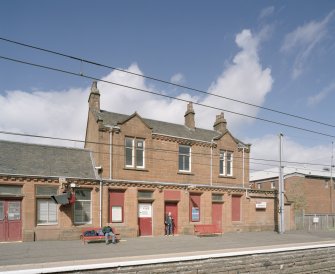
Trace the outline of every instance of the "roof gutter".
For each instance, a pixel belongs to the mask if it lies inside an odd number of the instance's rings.
[[[8,173],[0,173],[0,177],[3,176],[21,177],[34,178],[54,179],[64,178],[72,180],[84,180],[99,181],[95,178],[91,178],[77,177],[70,177],[63,175],[58,176],[36,175],[18,174],[12,173],[14,174]]]

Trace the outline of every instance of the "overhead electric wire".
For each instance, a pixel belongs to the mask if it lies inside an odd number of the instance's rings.
[[[0,56],[1,59],[28,65],[41,68],[59,72],[71,75],[85,78],[118,86],[142,92],[159,96],[188,103],[191,101],[189,100],[179,98],[164,94],[162,94],[152,91],[147,90],[118,83],[110,81],[99,79],[93,76],[85,75],[82,73],[77,73],[70,71],[65,70],[43,65],[38,64],[16,59],[3,56]],[[200,106],[231,113],[237,115],[262,121],[295,129],[328,137],[335,138],[335,135],[333,135],[316,131],[296,126],[274,121],[263,118],[257,117],[250,115],[237,112],[208,105],[196,102],[191,102],[194,104]]]
[[[20,42],[9,39],[0,36],[0,40],[7,42],[41,51],[45,52],[64,57],[78,61],[87,63],[93,65],[98,66],[133,75],[147,79],[174,86],[185,89],[212,96],[224,99],[243,104],[254,107],[284,115],[298,119],[304,120],[310,122],[319,124],[330,127],[335,127],[335,125],[330,124],[297,115],[277,110],[262,106],[246,102],[236,99],[220,95],[214,93],[210,93],[202,90],[187,86],[160,79],[155,77],[140,74],[122,69],[109,65],[102,64],[97,62],[74,56],[56,51],[39,47],[25,43]]]
[[[42,139],[53,140],[70,142],[79,143],[85,143],[90,144],[110,146],[111,144],[109,143],[91,141],[75,139],[48,136],[32,134],[12,132],[6,131],[0,131],[0,134],[11,135],[25,137],[40,138]],[[262,165],[274,167],[278,166],[271,164],[261,163],[264,162],[271,162],[278,163],[280,160],[266,159],[262,159],[250,157],[243,158],[250,163],[248,164]],[[283,164],[294,164],[303,165],[316,166],[320,166],[324,167],[326,164],[321,164],[304,162],[300,162],[282,161]],[[165,153],[178,153],[178,151],[176,150],[157,148],[151,148],[147,146],[146,149],[148,151],[153,151]],[[210,153],[207,154],[203,152],[199,153],[192,152],[192,155],[198,157],[209,156],[210,158]],[[109,155],[109,152],[104,152],[91,150],[88,148],[92,153]],[[112,148],[119,148],[124,149],[125,146],[123,145],[112,144]],[[242,162],[243,156],[234,155],[234,160],[239,159],[238,162]],[[216,150],[213,156],[218,157],[220,153]],[[254,161],[263,161],[261,162],[253,162]],[[78,149],[83,149],[81,148],[75,148]],[[289,167],[291,166],[286,166]],[[318,170],[313,170],[316,171]]]

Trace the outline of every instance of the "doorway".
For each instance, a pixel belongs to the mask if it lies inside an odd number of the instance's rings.
[[[21,200],[0,200],[0,242],[7,241],[22,241],[22,230],[21,207]]]
[[[212,224],[217,226],[217,228],[221,231],[223,223],[222,225],[222,222],[223,208],[222,203],[212,203]]]
[[[169,211],[170,213],[171,211],[171,215],[173,219],[173,229],[172,233],[175,235],[176,234],[178,234],[178,207],[176,201],[175,203],[171,202],[166,202],[165,205],[164,219],[165,219]]]
[[[138,216],[139,232],[139,236],[151,236],[152,234],[152,204],[150,203],[139,203],[138,206]]]

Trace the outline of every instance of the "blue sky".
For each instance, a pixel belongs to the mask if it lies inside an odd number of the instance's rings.
[[[335,1],[172,1],[2,1],[0,12],[0,37],[57,51],[142,74],[174,82],[213,93],[334,125],[335,77]],[[91,80],[36,68],[0,59],[0,130],[38,134],[50,136],[83,139],[87,114],[87,98]],[[103,69],[8,43],[0,40],[0,55],[67,70],[138,87],[223,109],[300,127],[334,136],[335,128],[305,121],[179,88],[158,83],[107,69]],[[325,165],[330,163],[332,138],[243,117],[225,112],[229,128],[236,137],[252,145],[253,158],[278,159],[278,133],[283,132],[285,160],[321,163]],[[186,103],[171,100],[105,84],[100,84],[102,107],[106,110],[131,114],[136,111],[144,117],[179,123],[183,123]],[[212,128],[215,117],[221,111],[195,106],[197,127]],[[15,140],[13,136],[0,135],[0,138]],[[257,169],[268,168],[258,165]]]

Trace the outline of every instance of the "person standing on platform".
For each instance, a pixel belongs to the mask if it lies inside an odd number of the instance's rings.
[[[173,234],[173,218],[170,211],[169,213],[168,211],[168,215],[167,213],[165,221],[166,227],[166,235],[168,236],[172,236]]]

